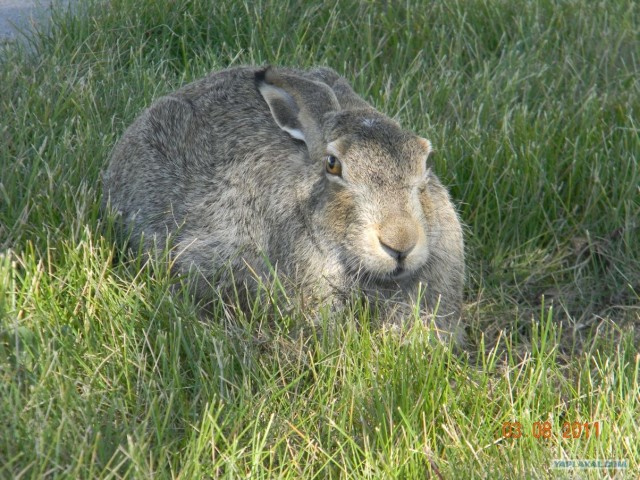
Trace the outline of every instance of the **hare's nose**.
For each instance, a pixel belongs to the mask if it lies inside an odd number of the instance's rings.
[[[394,248],[387,245],[380,240],[380,244],[382,248],[387,254],[393,258],[398,262],[403,261],[408,255],[415,245],[411,246],[406,249],[402,250],[398,250]]]
[[[413,221],[404,217],[399,217],[384,222],[378,236],[379,243],[384,251],[398,262],[402,261],[406,258],[416,245],[418,238],[418,228]]]

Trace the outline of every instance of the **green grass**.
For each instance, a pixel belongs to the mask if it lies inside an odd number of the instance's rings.
[[[77,17],[58,9],[50,31],[0,49],[0,267],[0,478],[603,478],[637,478],[640,473],[640,83],[640,9],[634,1],[339,1],[306,7],[295,1],[111,0],[107,3],[82,2]],[[283,300],[257,306],[252,318],[231,318],[218,308],[216,322],[205,319],[163,267],[122,256],[110,225],[100,218],[100,173],[116,140],[139,112],[157,97],[213,70],[233,65],[267,63],[301,66],[328,65],[343,73],[363,96],[407,127],[431,139],[436,147],[435,169],[449,187],[465,222],[469,272],[465,313],[469,327],[469,354],[455,354],[420,325],[397,334],[370,328],[371,313],[359,305],[314,337],[299,337],[290,330],[305,314],[281,308]],[[626,470],[552,470],[551,459],[624,459]],[[562,439],[563,422],[597,423],[601,434]],[[520,422],[525,437],[502,438],[504,422]],[[549,421],[553,438],[534,438],[533,431]]]

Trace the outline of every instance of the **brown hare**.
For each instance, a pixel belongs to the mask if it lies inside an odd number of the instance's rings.
[[[104,205],[117,213],[122,231],[128,233],[131,247],[150,251],[157,245],[171,244],[172,268],[179,274],[190,272],[194,277],[194,292],[200,300],[214,299],[214,288],[226,294],[242,289],[249,292],[275,272],[291,290],[305,299],[305,305],[340,304],[356,291],[389,307],[382,317],[393,323],[409,319],[417,310],[425,320],[434,320],[439,331],[448,332],[461,341],[460,315],[464,269],[463,231],[448,193],[428,164],[431,142],[405,130],[357,96],[347,82],[330,68],[318,68],[306,71],[281,68],[240,67],[214,73],[154,102],[128,129],[114,149],[104,177]]]

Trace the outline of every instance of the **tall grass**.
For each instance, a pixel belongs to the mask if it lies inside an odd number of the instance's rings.
[[[0,477],[17,478],[238,478],[388,478],[635,477],[639,474],[640,358],[640,10],[635,2],[543,1],[325,2],[310,7],[294,1],[112,0],[82,3],[74,13],[56,9],[51,28],[2,49],[0,66]],[[436,147],[435,170],[450,188],[465,223],[469,271],[466,314],[471,342],[469,355],[453,354],[447,345],[436,345],[429,330],[418,325],[398,334],[370,328],[371,312],[358,305],[318,336],[300,337],[288,330],[305,312],[259,306],[253,316],[211,322],[201,316],[188,296],[162,266],[122,256],[107,222],[100,217],[100,173],[117,138],[141,110],[159,96],[215,69],[242,64],[330,65],[351,80],[356,90],[405,126],[431,139]],[[625,459],[627,469],[553,470],[552,459]],[[563,422],[598,423],[601,434],[563,439]],[[552,438],[534,438],[534,430],[549,421]],[[515,421],[521,423],[523,438],[503,438]]]

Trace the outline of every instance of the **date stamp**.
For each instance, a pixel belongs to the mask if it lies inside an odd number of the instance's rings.
[[[599,438],[602,432],[603,423],[599,421],[590,422],[572,421],[574,422],[565,421],[559,426],[554,426],[551,421],[545,421],[533,422],[530,428],[525,427],[521,422],[515,421],[511,422],[503,422],[501,432],[503,438],[516,440],[522,438],[532,437],[536,439],[545,440],[559,437],[563,439],[569,439],[573,440],[595,438]]]

